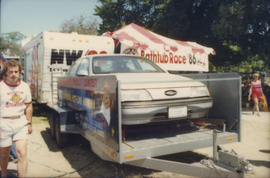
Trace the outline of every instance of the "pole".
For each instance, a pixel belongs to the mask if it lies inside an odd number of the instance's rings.
[[[217,131],[215,128],[213,131],[213,156],[214,162],[217,162],[218,161],[217,148]]]

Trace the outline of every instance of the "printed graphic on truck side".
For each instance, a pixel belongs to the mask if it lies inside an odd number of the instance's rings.
[[[66,65],[70,66],[71,65],[72,65],[74,61],[75,61],[83,55],[83,50],[78,50],[60,49],[51,49],[51,59],[50,64],[64,64],[64,55],[66,59]],[[99,51],[93,50],[89,50],[87,51],[86,51],[85,55],[103,54],[108,54],[106,53],[108,52],[103,50],[98,52]]]
[[[77,50],[61,49],[51,49],[51,59],[50,64],[64,64],[64,54],[66,58],[66,64],[70,66],[74,61],[82,56],[83,52],[83,50]]]

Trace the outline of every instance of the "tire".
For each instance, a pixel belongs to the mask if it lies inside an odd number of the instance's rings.
[[[59,148],[63,148],[66,144],[68,139],[68,134],[61,133],[60,128],[60,119],[58,113],[57,116],[55,118],[55,138],[57,145]]]

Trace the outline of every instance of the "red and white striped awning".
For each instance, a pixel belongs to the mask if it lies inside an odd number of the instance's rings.
[[[158,34],[152,32],[136,24],[132,23],[120,29],[115,31],[111,34],[105,34],[119,40],[121,44],[121,53],[131,53],[146,57],[147,58],[157,64],[161,67],[166,70],[179,71],[203,71],[208,72],[209,68],[208,58],[209,54],[215,54],[215,51],[211,48],[203,46],[195,42],[181,41],[168,38]]]

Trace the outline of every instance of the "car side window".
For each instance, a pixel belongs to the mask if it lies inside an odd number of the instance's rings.
[[[68,74],[68,76],[76,76],[76,73],[79,65],[81,61],[81,59],[77,59],[74,64],[70,67]]]
[[[85,76],[89,75],[89,60],[87,58],[83,58],[81,61],[77,71],[77,75],[81,75]]]

